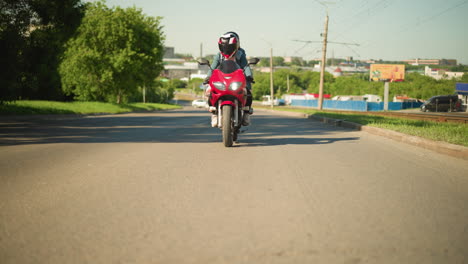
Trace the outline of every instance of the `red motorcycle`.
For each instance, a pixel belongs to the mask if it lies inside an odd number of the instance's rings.
[[[216,107],[216,112],[218,119],[218,128],[222,129],[223,142],[225,147],[231,147],[234,141],[236,141],[241,128],[244,115],[244,110],[250,110],[245,107],[247,94],[246,87],[246,80],[243,69],[233,60],[224,60],[217,69],[212,70],[212,74],[209,83],[211,90],[210,105]],[[257,58],[253,58],[248,60],[248,65],[253,65],[258,63],[259,59]],[[205,59],[201,59],[198,63],[201,65],[207,65],[211,67],[209,61]]]

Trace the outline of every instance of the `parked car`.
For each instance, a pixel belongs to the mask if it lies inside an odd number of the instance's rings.
[[[208,108],[208,104],[207,101],[201,99],[197,99],[192,101],[192,106],[196,108]]]
[[[439,96],[436,96],[432,97],[422,104],[420,108],[422,112],[427,112],[431,111],[438,112],[445,112],[460,111],[461,109],[461,104],[457,95],[443,95]]]

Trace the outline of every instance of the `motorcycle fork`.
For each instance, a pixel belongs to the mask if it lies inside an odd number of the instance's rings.
[[[238,127],[239,125],[239,117],[238,104],[238,100],[234,100],[235,107],[234,105],[232,113],[233,112],[234,117],[233,124],[234,122],[234,127]],[[217,114],[218,122],[218,128],[222,128],[222,111],[221,107],[222,107],[221,103],[218,103],[218,110],[217,108],[218,116]]]
[[[217,114],[218,122],[218,128],[222,128],[222,116],[221,105],[222,104],[218,103],[218,107],[217,111],[218,115]]]

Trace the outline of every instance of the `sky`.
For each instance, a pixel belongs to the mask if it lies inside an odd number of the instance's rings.
[[[234,31],[239,34],[241,47],[245,49],[248,56],[259,57],[268,57],[272,47],[274,56],[297,56],[309,60],[321,57],[324,27],[327,11],[329,16],[328,41],[346,44],[328,43],[327,58],[341,58],[352,57],[356,60],[378,59],[393,61],[409,59],[455,59],[460,63],[468,65],[468,0],[332,0],[328,1],[308,0],[238,0],[234,1],[202,0],[106,0],[107,6],[135,7],[140,8],[145,15],[162,18],[161,22],[165,36],[165,46],[174,47],[176,53],[190,54],[196,57],[200,56],[200,45],[203,44],[203,55],[214,54],[218,51],[217,43],[219,36],[228,31]],[[296,40],[315,42],[311,43],[300,42]]]

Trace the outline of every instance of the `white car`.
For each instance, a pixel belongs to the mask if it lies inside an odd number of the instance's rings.
[[[196,108],[208,108],[208,104],[207,101],[206,101],[202,99],[197,99],[192,101],[192,106]]]

